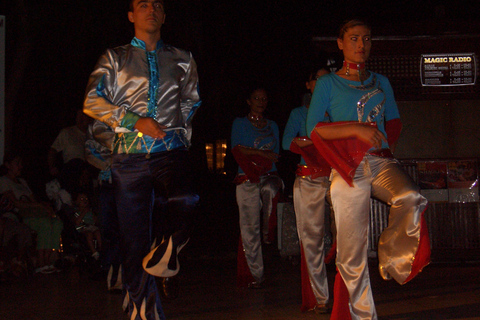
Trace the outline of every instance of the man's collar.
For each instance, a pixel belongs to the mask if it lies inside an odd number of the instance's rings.
[[[146,50],[146,45],[144,41],[139,39],[135,37],[134,37],[131,42],[131,45],[138,48],[145,50]],[[165,45],[161,39],[157,42],[156,49],[157,50]]]

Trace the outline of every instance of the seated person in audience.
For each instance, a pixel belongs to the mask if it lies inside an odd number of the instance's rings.
[[[38,201],[25,180],[21,176],[23,167],[22,162],[22,157],[16,153],[5,154],[1,172],[5,174],[0,177],[0,193],[4,193],[12,202],[18,214],[24,223],[37,233],[37,245],[36,272],[48,273],[56,271],[53,265],[53,260],[52,253],[60,248],[60,236],[63,228],[63,224],[61,220],[57,218],[50,204]]]
[[[96,224],[97,222],[96,216],[95,216],[91,207],[88,195],[83,192],[79,192],[75,198],[75,215],[74,219],[76,228],[80,233],[84,234],[87,242],[87,244],[92,253],[92,257],[96,260],[98,260],[100,256],[99,252],[101,248],[102,243],[100,230]]]
[[[0,244],[1,248],[0,263],[5,271],[10,271],[13,275],[18,276],[27,275],[33,265],[33,261],[29,251],[33,248],[33,236],[36,234],[28,226],[21,222],[17,215],[14,211],[14,207],[13,203],[6,194],[0,194]]]

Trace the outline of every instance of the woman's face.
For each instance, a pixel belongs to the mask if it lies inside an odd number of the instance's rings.
[[[20,157],[16,157],[11,161],[6,163],[5,165],[10,173],[14,176],[16,177],[20,176],[23,168],[22,160]]]
[[[338,48],[343,51],[345,61],[351,63],[360,64],[366,62],[370,54],[371,46],[371,33],[370,29],[365,26],[360,25],[347,29],[342,39],[337,39]]]
[[[263,89],[258,89],[254,91],[253,91],[249,99],[247,99],[247,102],[250,107],[250,110],[252,114],[259,115],[263,114],[267,106],[268,100],[267,94],[265,90]]]

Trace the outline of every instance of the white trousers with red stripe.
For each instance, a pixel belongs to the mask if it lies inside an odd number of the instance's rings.
[[[311,176],[297,176],[295,180],[293,192],[297,229],[299,238],[303,251],[303,257],[308,275],[308,282],[302,280],[302,284],[307,282],[309,286],[302,285],[302,310],[311,310],[318,304],[327,304],[329,301],[329,296],[326,267],[324,261],[325,256],[324,251],[325,219],[325,202],[326,193],[329,187],[328,177],[318,177],[312,180]],[[308,298],[310,291],[314,294],[315,302]]]
[[[337,255],[336,264],[339,272],[344,281],[349,293],[352,319],[377,319],[376,311],[371,289],[368,266],[368,238],[370,197],[372,196],[390,205],[389,220],[388,226],[382,233],[378,247],[380,273],[384,279],[394,278],[397,282],[404,284],[412,270],[412,265],[419,248],[422,215],[426,208],[428,202],[419,192],[419,188],[410,177],[403,170],[395,159],[388,159],[370,155],[366,155],[356,170],[352,188],[347,184],[337,171],[333,170],[331,177],[331,194],[337,229]]]
[[[236,197],[239,210],[239,221],[242,241],[246,259],[249,268],[255,281],[262,282],[264,278],[264,269],[261,240],[262,212],[263,214],[263,224],[264,236],[268,237],[267,231],[270,217],[273,207],[273,200],[277,194],[283,187],[283,182],[279,176],[275,175],[261,176],[259,183],[252,183],[248,181],[236,186]]]

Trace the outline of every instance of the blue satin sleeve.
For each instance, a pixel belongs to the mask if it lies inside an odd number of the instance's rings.
[[[326,75],[318,79],[315,87],[307,114],[306,125],[306,132],[309,137],[312,131],[319,122],[323,122],[325,118],[325,114],[330,104],[329,93],[331,90],[331,85],[325,80],[331,75]]]
[[[394,97],[394,93],[390,83],[388,79],[384,76],[379,74],[377,74],[377,76],[380,82],[380,85],[385,94],[386,98],[385,107],[384,111],[385,121],[388,121],[394,119],[399,119],[400,117],[397,104]]]

